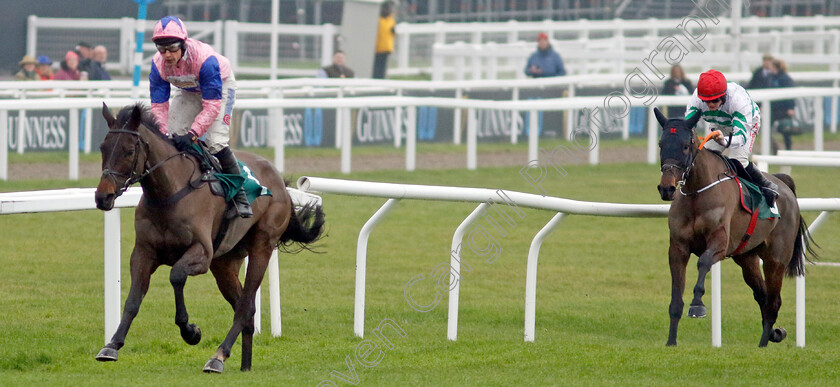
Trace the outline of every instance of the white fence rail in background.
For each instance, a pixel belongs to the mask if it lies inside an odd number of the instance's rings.
[[[628,47],[622,41],[633,43],[633,39],[661,40],[669,36],[680,34],[683,19],[645,20],[581,20],[574,21],[455,23],[398,24],[394,58],[397,64],[388,69],[391,75],[434,73],[432,49],[435,44],[447,44],[462,41],[475,45],[483,45],[487,43],[512,44],[523,41],[531,43],[533,50],[536,34],[546,32],[560,43]],[[756,59],[764,52],[770,52],[798,64],[826,64],[825,55],[838,55],[836,32],[840,27],[840,17],[811,16],[772,18],[749,17],[740,19],[740,58],[736,67],[742,72],[759,63]],[[188,21],[191,35],[210,43],[231,60],[236,74],[265,75],[270,71],[259,65],[269,63],[271,25],[267,23],[241,23],[234,21],[199,22]],[[280,47],[280,63],[312,64],[311,70],[288,65],[278,68],[278,74],[287,76],[314,75],[318,63],[330,63],[334,35],[340,34],[341,26],[282,24],[278,26],[279,42],[290,47]],[[118,62],[109,64],[109,69],[118,69],[130,74],[133,63],[135,20],[130,18],[116,19],[73,19],[30,16],[27,27],[27,54],[34,55],[43,53],[38,37],[50,30],[104,31],[119,35]],[[711,36],[729,36],[733,20],[721,17],[716,25],[711,19],[695,17],[688,30],[701,30],[705,38],[697,34],[696,39],[714,52],[725,50],[735,52],[732,39],[710,39]],[[581,50],[567,50],[560,53],[570,59]],[[586,60],[592,66],[602,66],[601,57]],[[146,42],[144,52],[152,55],[154,46]],[[150,19],[144,27],[150,32],[154,21]],[[150,58],[145,58],[142,66],[148,71]],[[837,70],[837,63],[829,61],[830,68]],[[261,43],[254,45],[247,44],[258,39]],[[727,64],[730,58],[723,58]]]
[[[136,207],[142,195],[142,188],[132,187],[115,200],[114,210],[104,212],[104,338],[106,345],[116,331],[120,321],[121,299],[121,283],[120,208]],[[93,188],[71,188],[67,189],[0,193],[0,215],[51,212],[96,209]],[[279,289],[279,274],[277,250],[274,250],[268,267],[270,295],[270,322],[272,336],[281,336],[281,315]],[[294,204],[300,206],[310,203],[322,204],[321,198],[316,195],[303,192],[293,188],[287,188]],[[258,288],[256,302],[255,328],[258,333],[261,329],[261,321],[260,292]]]
[[[472,202],[481,204],[458,226],[451,241],[450,258],[449,307],[448,312],[447,339],[457,340],[458,314],[460,280],[457,273],[461,273],[463,238],[471,224],[487,211],[488,207],[504,202],[512,212],[518,212],[523,207],[558,212],[538,233],[532,241],[527,262],[524,337],[525,342],[534,341],[537,264],[541,243],[564,217],[571,214],[580,215],[622,217],[667,217],[669,205],[601,203],[580,201],[519,192],[488,189],[382,183],[332,179],[305,176],[298,179],[298,187],[305,192],[324,193],[386,198],[386,202],[363,226],[358,239],[356,262],[354,324],[354,333],[360,337],[364,336],[365,285],[366,281],[367,244],[370,234],[380,220],[402,199]],[[721,347],[720,280],[720,263],[713,265],[711,293],[712,343],[716,347]],[[809,228],[813,233],[831,212],[840,211],[840,198],[799,198],[798,202],[802,211],[823,211]],[[796,346],[805,347],[805,287],[804,275],[796,278]],[[406,302],[409,297],[411,281],[406,284]]]
[[[406,170],[414,170],[416,165],[416,131],[415,112],[418,106],[429,106],[454,109],[453,132],[455,138],[461,139],[461,110],[466,109],[467,125],[466,139],[467,143],[466,165],[469,170],[477,168],[477,146],[476,111],[481,110],[528,112],[530,119],[528,154],[522,159],[523,164],[539,160],[539,140],[537,126],[539,111],[563,111],[572,112],[582,109],[602,108],[605,103],[605,97],[585,97],[508,101],[470,100],[459,98],[417,97],[376,97],[289,99],[270,98],[264,99],[240,99],[237,104],[238,108],[270,109],[276,117],[282,117],[282,108],[313,108],[336,109],[337,116],[348,117],[351,108],[382,108],[405,109],[409,119],[404,120],[406,141]],[[91,116],[89,109],[100,107],[103,99],[66,99],[0,100],[0,180],[8,179],[8,147],[1,143],[9,136],[8,119],[9,111],[17,111],[23,122],[26,110],[69,110],[71,115],[69,136],[69,179],[78,179],[79,128],[78,109],[88,109],[87,117]],[[814,150],[823,151],[823,97],[835,97],[840,95],[840,88],[787,88],[755,90],[751,94],[754,100],[760,103],[762,112],[762,129],[761,154],[770,154],[770,105],[769,101],[801,97],[814,99],[815,126],[814,131]],[[351,173],[352,127],[348,119],[336,119],[336,137],[341,149],[341,172]],[[589,163],[598,164],[600,157],[600,130],[579,129],[568,120],[567,128],[576,128],[574,133],[585,134],[593,146],[580,157],[587,158]],[[647,161],[655,164],[657,157],[657,145],[660,128],[652,112],[648,112],[647,137]],[[274,141],[274,162],[279,171],[285,171],[284,127],[281,120],[277,119],[278,125],[272,129],[274,138],[281,141]],[[659,96],[656,100],[656,106],[685,105],[689,101],[689,96]],[[133,100],[125,98],[104,99],[109,106],[116,107],[131,104]],[[643,106],[642,101],[632,100],[633,106]],[[19,131],[18,144],[22,144],[23,131]],[[627,134],[627,123],[625,119],[622,135]],[[89,126],[85,132],[86,136],[90,136]],[[572,136],[574,132],[568,131],[565,136]],[[836,119],[836,114],[832,114],[832,121]],[[518,133],[519,127],[511,132]],[[401,133],[394,137],[401,139]]]

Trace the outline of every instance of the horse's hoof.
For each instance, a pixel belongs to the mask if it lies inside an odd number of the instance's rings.
[[[186,343],[190,345],[194,345],[198,344],[201,340],[201,329],[194,324],[188,324],[189,329],[181,330],[182,337]]]
[[[769,340],[776,343],[778,343],[785,339],[787,335],[786,329],[782,328],[775,328],[772,336]]]
[[[103,347],[96,356],[96,360],[103,362],[108,361],[118,361],[118,350],[108,347]]]
[[[701,318],[706,317],[707,313],[706,312],[706,307],[701,305],[699,306],[690,306],[689,309],[688,313],[688,317],[693,318]]]
[[[216,358],[211,358],[205,365],[202,372],[209,373],[222,373],[224,369],[224,363],[220,360]]]

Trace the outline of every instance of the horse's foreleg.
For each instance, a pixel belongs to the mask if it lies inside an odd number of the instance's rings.
[[[698,278],[693,291],[693,298],[689,308],[688,316],[694,318],[706,317],[706,308],[701,298],[705,293],[705,279],[712,266],[723,259],[727,244],[728,234],[725,230],[719,229],[712,234],[707,240],[707,249],[699,256],[697,265],[698,269]]]
[[[100,361],[116,361],[118,358],[118,351],[124,344],[125,338],[133,320],[136,316],[138,312],[143,299],[148,290],[151,275],[158,266],[157,262],[152,259],[147,255],[135,249],[132,253],[130,261],[131,287],[125,303],[123,314],[119,325],[110,342],[103,347],[96,356],[96,359]]]
[[[785,266],[779,264],[771,260],[765,259],[764,264],[764,269],[766,289],[766,297],[764,305],[763,328],[762,336],[760,340],[759,347],[765,347],[769,341],[776,342],[782,341],[786,336],[786,332],[783,328],[773,329],[778,316],[778,312],[782,303],[780,294],[785,270]]]
[[[195,345],[199,343],[201,339],[201,329],[194,324],[189,324],[189,316],[185,306],[183,291],[188,276],[206,273],[209,267],[210,258],[201,244],[195,244],[174,264],[170,273],[170,282],[173,288],[176,308],[175,323],[179,327],[181,335],[184,341],[190,345]]]
[[[672,243],[669,249],[669,263],[672,280],[672,296],[669,308],[670,322],[668,341],[666,345],[672,346],[676,345],[676,341],[678,326],[680,320],[683,312],[684,303],[682,299],[685,287],[685,277],[687,264],[690,254],[683,246],[678,246]]]
[[[204,371],[218,373],[222,372],[224,368],[224,361],[230,357],[231,350],[241,332],[243,336],[242,359],[241,370],[246,371],[251,369],[252,339],[254,331],[255,298],[256,292],[262,281],[270,256],[270,251],[266,254],[256,254],[252,251],[249,255],[249,259],[244,286],[241,295],[236,303],[234,315],[234,323],[217,351],[205,365]]]

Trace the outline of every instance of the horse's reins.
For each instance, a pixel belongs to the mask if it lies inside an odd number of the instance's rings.
[[[722,159],[726,168],[725,177],[721,178],[698,190],[692,193],[685,193],[682,189],[689,175],[690,170],[694,163],[694,159],[696,158],[696,154],[691,156],[687,162],[687,167],[685,168],[675,164],[663,164],[660,171],[664,173],[667,169],[676,168],[684,171],[680,181],[676,182],[679,188],[679,192],[684,196],[693,196],[703,192],[725,181],[733,179],[735,177],[730,173],[731,169],[726,160]],[[717,132],[712,132],[705,137],[701,142],[697,150],[701,150],[707,141],[717,136]]]

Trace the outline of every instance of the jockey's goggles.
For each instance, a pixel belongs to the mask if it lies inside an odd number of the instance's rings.
[[[156,47],[159,53],[163,54],[168,51],[173,53],[178,52],[181,48],[181,44],[180,42],[177,42],[166,45],[162,45],[156,44]]]

